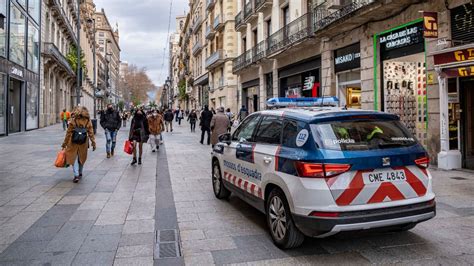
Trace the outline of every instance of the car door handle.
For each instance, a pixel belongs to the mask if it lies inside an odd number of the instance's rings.
[[[270,157],[265,157],[264,156],[263,161],[268,164],[272,162],[272,158]]]

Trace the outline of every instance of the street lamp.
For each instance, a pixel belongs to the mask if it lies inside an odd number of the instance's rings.
[[[109,90],[109,85],[110,87],[109,80],[109,65],[111,57],[111,55],[112,54],[108,53],[108,44],[112,42],[108,39],[107,39],[105,43],[105,51],[106,69],[106,89]]]
[[[93,32],[94,36],[93,41],[93,89],[93,116],[92,123],[94,131],[94,135],[97,131],[97,101],[96,97],[97,93],[97,84],[96,63],[97,65],[96,56],[96,26],[95,19],[91,18],[90,17],[87,21],[88,25],[93,27]]]
[[[81,54],[80,35],[81,27],[80,22],[81,24],[80,15],[80,6],[81,0],[77,0],[77,22],[76,20],[77,26],[77,44],[76,42],[77,50],[77,58],[76,77],[76,81],[77,85],[76,90],[76,105],[79,106],[80,104],[81,91],[82,83],[81,85],[82,80],[81,75]]]

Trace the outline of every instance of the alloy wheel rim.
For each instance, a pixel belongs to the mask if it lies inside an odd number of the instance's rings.
[[[270,202],[269,211],[270,223],[271,231],[273,235],[277,240],[281,240],[285,237],[286,233],[286,226],[287,222],[286,213],[283,204],[282,200],[277,196],[274,196]]]
[[[213,180],[213,185],[215,193],[218,194],[220,191],[220,175],[218,167],[216,167],[218,166],[214,167]]]

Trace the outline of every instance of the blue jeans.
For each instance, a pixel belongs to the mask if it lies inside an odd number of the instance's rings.
[[[112,150],[114,150],[116,145],[116,141],[117,131],[111,131],[107,129],[105,129],[105,134],[107,142],[106,143],[106,151],[107,153],[111,153]]]
[[[80,175],[82,175],[83,171],[83,166],[79,161],[79,156],[77,156],[77,158],[73,166],[73,168],[74,176],[77,177]]]
[[[68,126],[67,120],[62,120],[63,130],[66,130]]]

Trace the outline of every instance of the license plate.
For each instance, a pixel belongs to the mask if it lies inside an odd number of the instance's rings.
[[[404,170],[389,170],[387,171],[376,171],[368,173],[363,173],[363,176],[364,184],[376,184],[386,182],[395,182],[406,181],[406,177],[405,172]]]

